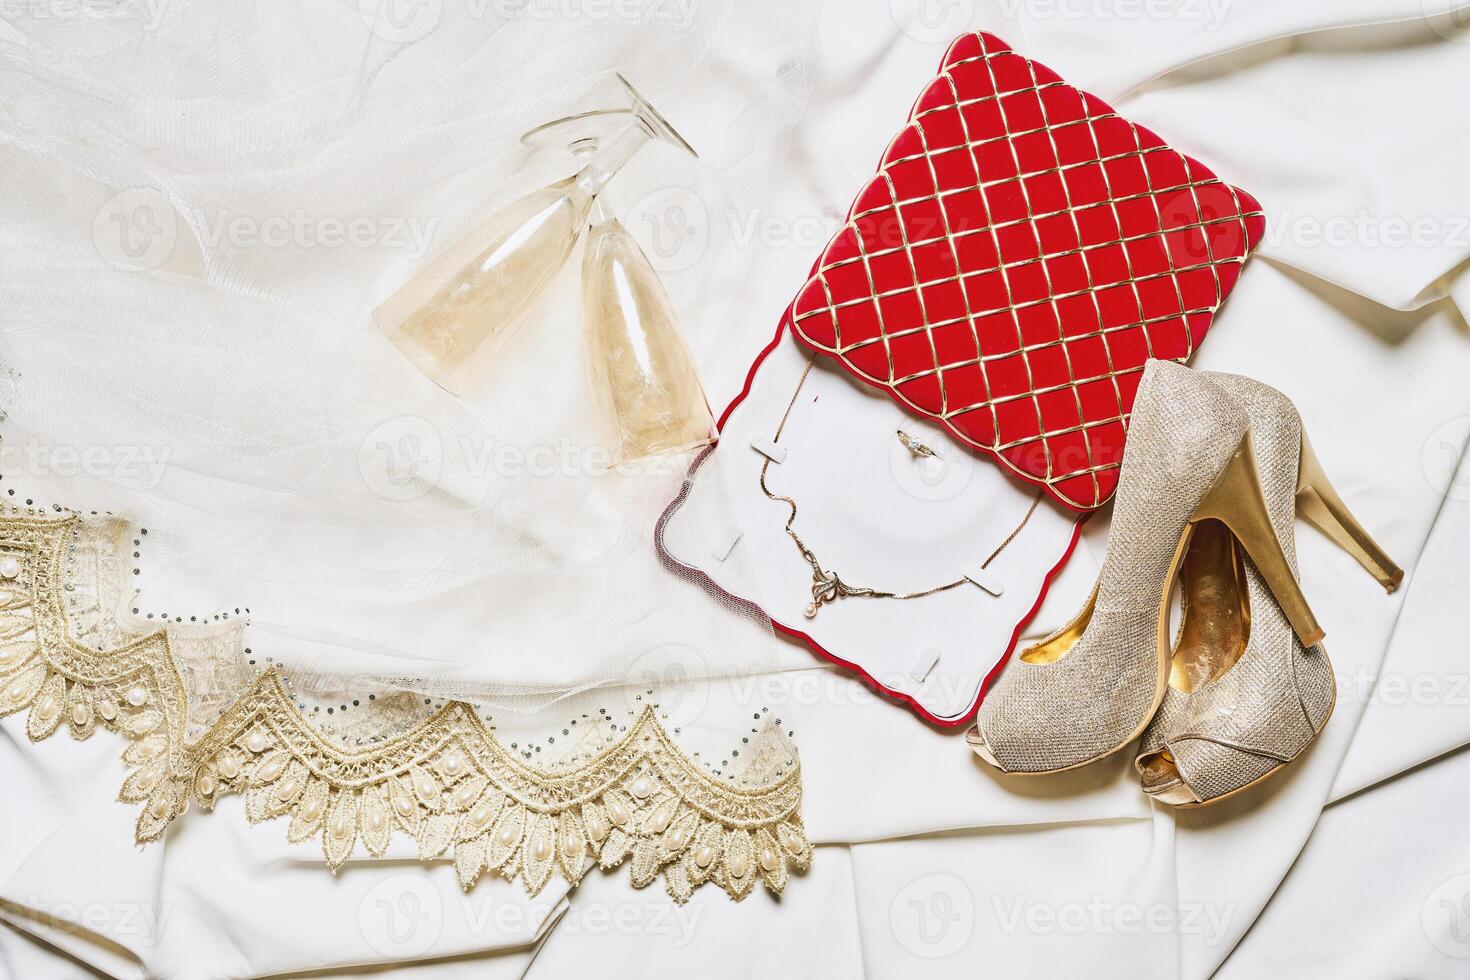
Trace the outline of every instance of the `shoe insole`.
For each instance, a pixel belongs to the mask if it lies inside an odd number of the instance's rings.
[[[1190,693],[1229,670],[1244,653],[1249,638],[1250,610],[1246,586],[1244,557],[1233,534],[1218,520],[1202,521],[1194,531],[1180,569],[1181,619],[1171,660],[1169,685],[1182,693]]]

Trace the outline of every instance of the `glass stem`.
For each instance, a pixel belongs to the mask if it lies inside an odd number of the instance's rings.
[[[613,177],[652,136],[642,123],[635,123],[598,148],[597,152],[575,177],[576,187],[587,196],[596,196]]]

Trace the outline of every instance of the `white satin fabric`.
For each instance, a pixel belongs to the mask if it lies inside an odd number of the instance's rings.
[[[1462,833],[1470,694],[1457,619],[1469,581],[1470,391],[1465,384],[1470,210],[1463,189],[1470,10],[1431,0],[1349,0],[1319,6],[1244,0],[634,4],[438,5],[439,27],[415,39],[412,23],[370,40],[357,9],[321,3],[148,8],[148,31],[114,17],[20,13],[0,21],[0,156],[12,205],[0,235],[0,318],[11,376],[5,441],[173,451],[158,483],[116,465],[100,474],[7,462],[2,487],[138,515],[152,526],[140,601],[150,610],[252,605],[257,646],[298,667],[417,677],[429,688],[497,696],[546,729],[571,693],[593,687],[618,704],[652,679],[707,753],[736,745],[763,706],[780,716],[801,747],[814,866],[775,902],[759,891],[740,905],[707,888],[682,908],[612,872],[534,901],[490,878],[463,900],[447,866],[359,862],[334,878],[272,824],[248,829],[228,805],[174,828],[162,846],[131,847],[131,809],[112,802],[120,771],[109,737],[31,745],[12,719],[0,739],[0,972],[8,976],[247,977],[306,971],[375,976],[1068,976],[1148,978],[1457,977],[1470,972],[1470,854]],[[371,329],[366,312],[412,262],[411,246],[323,247],[298,231],[269,249],[211,234],[217,215],[434,215],[439,243],[559,165],[518,155],[511,139],[619,67],[633,76],[703,152],[697,164],[658,149],[615,184],[612,203],[666,274],[715,405],[724,404],[954,34],[990,29],[1259,196],[1269,231],[1194,364],[1256,376],[1294,397],[1336,486],[1410,575],[1392,598],[1310,529],[1298,539],[1304,578],[1339,676],[1340,705],[1321,739],[1290,773],[1240,799],[1188,815],[1150,809],[1120,759],[1054,779],[1020,782],[992,777],[962,745],[671,575],[651,554],[647,535],[678,474],[599,477],[582,460],[599,436],[583,401],[574,271],[529,328],[498,396],[462,409],[413,375]],[[169,200],[181,244],[154,267],[108,251],[109,199],[136,186]],[[1038,632],[1061,623],[1084,598],[1105,548],[1106,520],[1096,520],[1033,624]],[[440,448],[402,481],[393,456],[427,431]],[[528,449],[571,445],[573,462],[529,472]],[[488,471],[456,448],[510,447]]]

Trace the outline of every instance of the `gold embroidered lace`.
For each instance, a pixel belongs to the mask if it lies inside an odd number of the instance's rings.
[[[74,738],[85,739],[100,725],[129,739],[122,758],[131,769],[118,799],[142,805],[135,829],[138,844],[155,841],[191,802],[208,811],[225,793],[242,793],[249,821],[288,817],[290,842],[320,838],[326,862],[335,873],[359,846],[381,857],[395,832],[415,839],[421,860],[452,856],[460,883],[468,890],[486,871],[519,880],[534,896],[557,870],[574,886],[592,859],[607,870],[627,861],[634,886],[645,887],[662,874],[667,891],[679,903],[708,880],[742,900],[759,878],[773,894],[782,892],[790,868],[806,870],[812,853],[800,820],[801,776],[790,743],[772,727],[755,742],[759,784],[725,785],[680,751],[649,706],[614,743],[561,765],[540,768],[523,762],[497,740],[470,705],[454,701],[397,734],[350,748],[307,720],[276,666],[252,676],[216,655],[216,645],[239,643],[243,623],[208,632],[183,629],[134,630],[107,613],[121,607],[121,583],[100,570],[124,525],[119,520],[70,515],[0,514],[0,718],[28,709],[25,729],[32,740],[46,739],[64,725]]]

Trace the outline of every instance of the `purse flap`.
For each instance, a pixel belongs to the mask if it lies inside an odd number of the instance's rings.
[[[786,313],[786,322],[804,345],[835,360],[852,376],[887,393],[913,413],[937,419],[959,439],[1076,510],[1103,505],[1116,488],[1130,411],[1145,362],[1152,357],[1183,361],[1191,356],[1264,231],[1264,215],[1252,196],[1219,180],[1211,170],[987,33],[957,38],[869,181]]]

